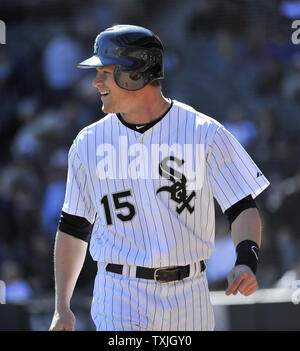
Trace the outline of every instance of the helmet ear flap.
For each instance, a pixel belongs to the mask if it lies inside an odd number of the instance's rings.
[[[131,91],[135,91],[144,88],[149,82],[148,76],[140,72],[132,72],[124,70],[121,66],[117,66],[114,71],[114,79],[116,83],[120,88],[125,89]]]

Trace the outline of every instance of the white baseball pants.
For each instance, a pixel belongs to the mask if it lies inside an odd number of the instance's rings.
[[[98,331],[212,331],[215,325],[212,305],[210,300],[206,276],[206,272],[201,272],[200,263],[191,263],[190,276],[180,281],[171,282],[164,284],[150,280],[135,278],[135,266],[124,266],[122,275],[105,271],[106,263],[98,262],[98,271],[95,279],[94,290],[94,295],[92,303],[91,312],[92,318]]]

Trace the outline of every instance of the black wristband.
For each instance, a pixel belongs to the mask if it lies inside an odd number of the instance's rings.
[[[255,274],[257,270],[258,260],[259,247],[258,246],[254,241],[248,240],[244,240],[239,243],[236,248],[237,259],[236,260],[235,265],[238,265],[243,264],[249,266],[253,272]]]

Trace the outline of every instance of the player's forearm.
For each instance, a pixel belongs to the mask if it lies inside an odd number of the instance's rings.
[[[79,239],[65,233],[58,231],[56,237],[54,253],[55,290],[55,308],[56,310],[69,307],[71,298],[72,297],[76,282],[81,270],[85,259],[87,248],[87,243]]]
[[[260,248],[261,240],[261,222],[258,210],[255,208],[249,208],[240,213],[240,214],[233,222],[231,228],[231,233],[232,237],[235,247],[243,240],[251,240],[255,242]]]

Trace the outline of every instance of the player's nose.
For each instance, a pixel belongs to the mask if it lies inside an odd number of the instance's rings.
[[[97,88],[98,87],[103,85],[102,72],[97,72],[97,73],[92,83],[93,86]]]

